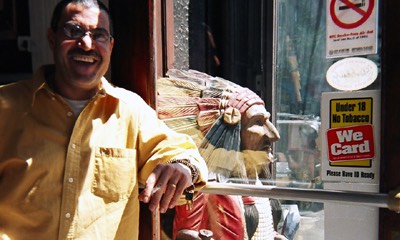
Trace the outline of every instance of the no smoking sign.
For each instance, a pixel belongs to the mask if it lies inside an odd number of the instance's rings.
[[[352,29],[360,26],[368,20],[372,13],[374,9],[375,5],[375,0],[360,0],[356,1],[346,0],[331,0],[330,5],[330,14],[333,22],[339,27],[345,29]]]
[[[326,29],[326,41],[327,45],[326,50],[326,58],[344,57],[360,55],[375,54],[377,51],[377,29],[377,16],[379,0],[326,0]]]

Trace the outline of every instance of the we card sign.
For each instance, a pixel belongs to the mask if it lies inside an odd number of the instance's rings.
[[[358,159],[359,160],[373,158],[375,155],[374,146],[374,142],[373,129],[372,125],[360,125],[358,126],[342,128],[329,129],[327,132],[328,153],[329,161],[337,162],[338,161],[346,161]]]

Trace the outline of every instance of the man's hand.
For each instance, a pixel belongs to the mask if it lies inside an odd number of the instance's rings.
[[[168,208],[173,208],[177,203],[184,190],[188,187],[192,185],[192,178],[190,169],[182,164],[178,163],[170,163],[166,164],[159,164],[149,176],[146,182],[145,188],[139,196],[139,200],[145,203],[150,203],[149,207],[152,212],[159,206],[160,212],[165,213]]]

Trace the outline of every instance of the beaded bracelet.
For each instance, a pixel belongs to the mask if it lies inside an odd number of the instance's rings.
[[[190,169],[192,178],[192,182],[195,183],[199,175],[199,173],[198,168],[194,165],[187,159],[173,159],[167,162],[170,163],[178,163],[182,164]]]

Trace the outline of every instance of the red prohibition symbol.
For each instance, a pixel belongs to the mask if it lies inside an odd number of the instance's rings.
[[[338,26],[345,29],[350,29],[358,27],[368,20],[367,19],[371,16],[371,15],[373,11],[375,3],[375,0],[365,0],[369,2],[369,4],[368,9],[365,11],[359,7],[349,0],[331,0],[330,9],[330,11],[331,17],[334,23]],[[335,9],[335,5],[337,1],[339,1],[346,5],[348,9],[348,11],[354,11],[359,14],[361,18],[355,22],[350,23],[346,23],[339,19],[336,13]]]

